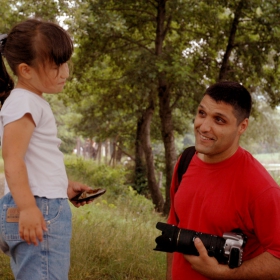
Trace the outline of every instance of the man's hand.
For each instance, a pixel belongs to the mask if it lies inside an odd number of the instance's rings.
[[[71,199],[79,194],[80,194],[85,191],[90,191],[91,189],[90,187],[79,182],[77,182],[69,181],[68,184],[67,194],[69,199],[74,206],[77,207],[84,206],[85,204],[89,204],[93,202],[94,199],[92,199],[88,201],[81,202],[71,201]]]
[[[265,252],[254,258],[247,261],[243,262],[241,266],[237,268],[231,269],[227,265],[219,264],[217,260],[213,257],[209,257],[206,249],[204,245],[200,239],[196,238],[194,241],[195,246],[199,253],[199,256],[184,255],[185,259],[191,264],[192,268],[201,274],[211,279],[230,280],[244,279],[249,280],[264,280],[262,279],[271,280],[275,280],[280,279],[280,260],[269,253]]]
[[[212,279],[218,279],[219,275],[223,275],[225,269],[226,270],[230,270],[230,269],[227,265],[223,265],[219,264],[215,257],[208,257],[208,253],[204,245],[200,239],[199,238],[195,238],[194,243],[197,250],[199,254],[199,256],[188,255],[184,255],[185,259],[190,263],[192,268],[196,271],[205,276]]]
[[[41,243],[43,240],[43,231],[47,231],[47,228],[46,223],[42,214],[40,210],[36,205],[35,207],[31,207],[20,211],[19,220],[19,231],[20,237],[24,240],[29,244],[34,244],[36,247],[38,244],[38,239]]]

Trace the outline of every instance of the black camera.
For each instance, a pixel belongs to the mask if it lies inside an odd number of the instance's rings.
[[[203,243],[207,250],[209,256],[214,257],[218,260],[219,263],[228,264],[230,268],[235,268],[241,265],[242,259],[243,249],[246,243],[247,238],[240,230],[224,233],[222,237],[214,235],[198,232],[192,230],[184,229],[179,228],[174,225],[158,222],[156,228],[162,231],[162,235],[158,236],[155,240],[157,244],[156,248],[153,250],[173,253],[174,252],[178,252],[184,254],[190,255],[194,255],[198,256],[199,254],[193,242],[195,238],[199,237]]]

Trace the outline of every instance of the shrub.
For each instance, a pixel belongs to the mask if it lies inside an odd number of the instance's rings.
[[[160,233],[155,227],[157,221],[164,219],[154,212],[154,207],[151,201],[139,194],[129,186],[125,184],[126,180],[126,171],[121,165],[114,168],[104,165],[98,165],[91,160],[87,160],[68,158],[66,161],[67,170],[73,180],[79,180],[92,186],[106,188],[107,192],[103,195],[95,200],[95,202],[78,209],[73,207],[72,211],[73,215],[73,236],[71,246],[72,251],[71,262],[70,279],[83,280],[89,279],[104,280],[108,279],[151,280],[164,279],[165,271],[165,254],[153,251],[155,244],[154,240]]]

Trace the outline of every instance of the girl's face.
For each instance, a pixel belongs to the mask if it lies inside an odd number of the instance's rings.
[[[58,93],[62,91],[66,82],[66,81],[69,76],[69,68],[67,62],[58,66],[54,63],[45,63],[45,66],[40,66],[37,68],[35,68],[28,66],[29,68],[28,76],[24,77],[19,76],[17,87],[24,88],[33,92],[41,96],[42,96],[42,93]]]
[[[69,76],[69,70],[68,63],[63,63],[62,65],[58,66],[53,63],[52,64],[48,63],[49,64],[46,64],[44,68],[42,67],[39,68],[39,71],[37,71],[37,76],[36,78],[39,82],[35,84],[38,90],[38,92],[45,93],[58,93],[62,91],[66,82],[66,81]]]

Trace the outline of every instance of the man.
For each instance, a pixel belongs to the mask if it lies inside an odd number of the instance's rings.
[[[184,255],[176,252],[167,254],[167,279],[177,280],[234,279],[280,279],[280,188],[264,168],[251,154],[240,147],[238,142],[248,126],[252,100],[249,92],[241,85],[235,82],[224,81],[215,84],[207,89],[198,107],[194,123],[195,145],[196,153],[193,157],[187,170],[183,177],[178,189],[175,194],[175,187],[178,183],[177,174],[178,162],[175,168],[171,189],[171,208],[168,223],[183,228],[220,236],[235,229],[240,229],[248,238],[244,249],[242,265],[231,270],[227,264],[219,264],[215,258],[208,256],[206,249],[200,239],[196,238],[194,242],[200,256]]]

